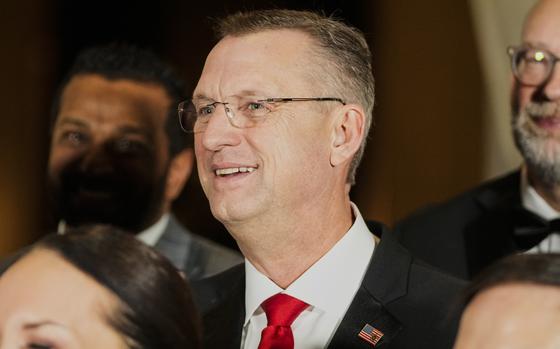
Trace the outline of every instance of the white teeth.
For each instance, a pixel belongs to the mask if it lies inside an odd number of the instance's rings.
[[[538,117],[542,118],[549,117],[555,117],[558,110],[558,105],[555,103],[531,103],[527,105],[526,110],[529,115],[533,117]]]
[[[237,168],[227,168],[219,169],[215,170],[215,174],[218,176],[223,176],[240,172],[243,173],[250,172],[248,173],[255,171],[255,168],[251,167],[241,167]]]

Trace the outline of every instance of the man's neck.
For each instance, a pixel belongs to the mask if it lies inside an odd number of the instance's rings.
[[[541,180],[539,176],[534,175],[534,171],[527,167],[527,171],[528,179],[530,184],[541,197],[555,210],[560,212],[560,185],[547,183]]]
[[[351,205],[348,197],[344,200],[336,200],[320,205],[310,205],[304,209],[300,209],[288,212],[280,217],[274,217],[228,228],[235,237],[243,254],[258,270],[269,278],[281,288],[286,288],[334,246],[351,227],[353,220]]]

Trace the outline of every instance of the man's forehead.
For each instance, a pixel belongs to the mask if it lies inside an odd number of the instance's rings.
[[[93,122],[102,123],[150,125],[152,127],[157,123],[163,124],[171,101],[164,89],[156,84],[150,84],[128,80],[109,80],[97,75],[80,75],[73,78],[66,87],[62,96],[56,124],[69,121],[87,123]]]
[[[531,11],[527,17],[523,29],[522,36],[524,42],[550,49],[560,49],[560,26],[557,25],[560,21],[560,1],[556,0],[545,0],[537,3],[537,4]]]
[[[101,94],[109,92],[118,93],[124,96],[135,98],[149,96],[150,99],[160,99],[166,101],[170,99],[164,87],[154,82],[142,81],[126,78],[109,78],[99,74],[93,73],[82,73],[73,76],[64,88],[63,95],[88,94]]]
[[[530,308],[537,306],[549,306],[555,309],[558,317],[560,320],[560,286],[552,286],[539,284],[518,282],[520,283],[512,283],[496,286],[483,291],[477,295],[469,307],[476,307],[491,313],[497,310],[504,312],[510,311],[513,312],[517,309]]]
[[[210,89],[221,89],[221,94],[236,95],[242,90],[254,90],[274,93],[276,88],[280,91],[284,88],[296,89],[309,82],[311,67],[311,38],[301,31],[288,29],[268,30],[236,36],[227,36],[218,43],[209,54],[200,79],[194,94],[207,94]]]

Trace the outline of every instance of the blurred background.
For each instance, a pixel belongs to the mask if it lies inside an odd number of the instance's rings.
[[[190,2],[178,0],[151,1],[113,0],[19,0],[0,3],[1,72],[0,99],[2,108],[0,122],[0,257],[30,242],[56,227],[49,216],[44,187],[49,140],[49,121],[52,96],[78,51],[88,46],[116,41],[129,42],[151,49],[173,64],[185,79],[194,87],[207,54],[215,42],[211,31],[212,19],[237,10],[268,8],[311,9],[334,15],[364,31],[372,49],[376,91],[375,126],[351,196],[366,218],[381,220],[389,225],[421,206],[446,199],[486,179],[515,168],[520,162],[511,139],[509,125],[509,64],[505,46],[518,43],[522,19],[535,0],[440,0],[416,1],[392,0],[359,1],[327,0],[259,1],[255,0]],[[197,178],[193,176],[175,207],[176,214],[192,231],[229,245],[234,244],[224,228],[212,218]]]

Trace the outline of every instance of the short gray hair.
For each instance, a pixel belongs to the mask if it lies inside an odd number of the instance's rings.
[[[347,178],[349,184],[355,184],[355,174],[364,152],[368,133],[372,124],[374,100],[374,81],[371,63],[371,54],[363,33],[357,29],[339,21],[310,11],[284,10],[272,9],[232,14],[218,21],[215,30],[219,39],[229,36],[239,36],[269,30],[291,29],[301,31],[309,35],[317,44],[317,54],[325,61],[320,66],[321,74],[327,81],[329,86],[333,86],[335,93],[347,103],[355,103],[361,105],[366,113],[365,134],[360,147],[352,159]]]

